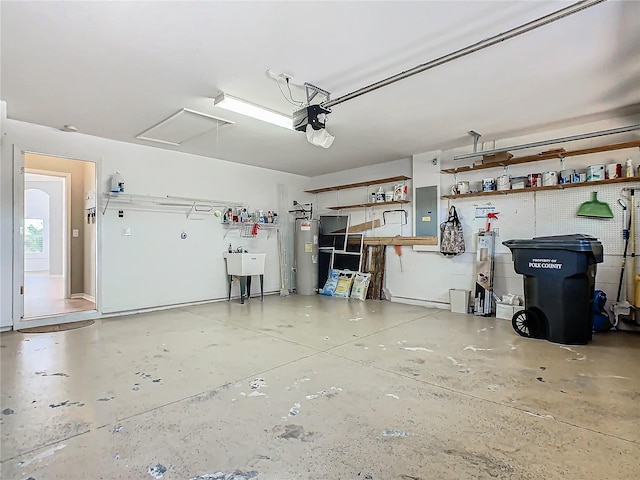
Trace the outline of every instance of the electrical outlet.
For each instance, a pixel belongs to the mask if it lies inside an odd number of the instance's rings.
[[[499,228],[493,228],[493,230],[495,234],[496,237],[499,236]]]
[[[131,236],[131,228],[129,227],[124,227],[126,228],[122,228],[122,235],[125,236]]]
[[[79,236],[79,229],[72,229],[72,235],[74,238],[78,238]]]

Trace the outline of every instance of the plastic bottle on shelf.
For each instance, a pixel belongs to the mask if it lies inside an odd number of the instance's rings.
[[[124,193],[124,180],[120,172],[116,171],[114,175],[112,176],[111,185],[111,193]]]
[[[376,202],[383,202],[385,201],[385,197],[384,190],[382,186],[380,186],[376,194]]]
[[[626,169],[625,176],[628,177],[632,177],[634,176],[634,172],[633,163],[631,158],[628,158],[626,161]]]

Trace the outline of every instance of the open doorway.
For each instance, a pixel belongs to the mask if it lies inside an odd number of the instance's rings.
[[[14,327],[22,328],[75,321],[81,313],[97,313],[96,302],[96,224],[97,220],[95,198],[96,173],[95,163],[24,152],[20,160],[24,162],[21,179],[17,179],[21,187],[23,203],[16,213],[22,223],[21,251],[15,253],[22,256],[21,278],[23,287],[21,315],[14,319]]]

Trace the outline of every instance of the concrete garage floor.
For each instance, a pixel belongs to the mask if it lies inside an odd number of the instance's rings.
[[[231,301],[103,320],[85,328],[52,334],[5,334],[1,335],[2,479],[154,479],[207,479],[338,479],[342,480],[513,479],[620,479],[640,476],[640,336],[626,333],[599,334],[590,346],[570,347],[517,337],[509,322],[391,303],[294,296],[251,299],[244,305]]]

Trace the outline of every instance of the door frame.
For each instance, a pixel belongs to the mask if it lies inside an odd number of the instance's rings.
[[[70,256],[71,208],[71,173],[51,171],[42,169],[33,169],[25,167],[24,172],[64,178],[64,191],[63,195],[64,199],[63,240],[63,266],[64,288],[64,298],[70,298],[71,287],[70,283],[70,272],[71,268],[70,263]]]
[[[13,145],[13,173],[14,177],[13,200],[14,207],[13,214],[13,297],[12,313],[14,330],[53,324],[67,323],[100,318],[101,314],[101,280],[99,275],[101,260],[101,221],[100,216],[96,214],[96,234],[95,245],[96,251],[94,268],[95,274],[95,310],[57,314],[25,320],[24,315],[24,209],[25,173],[24,158],[25,154],[33,154],[77,161],[90,162],[94,164],[94,188],[97,193],[100,175],[99,162],[95,160],[73,158],[72,156],[39,152],[21,149]],[[71,205],[70,197],[71,185],[69,181],[66,187],[65,197],[67,201],[67,226],[71,227],[70,213]],[[65,263],[66,275],[70,270],[70,254],[67,249],[67,258]],[[70,250],[70,229],[66,234],[66,245]],[[71,286],[67,286],[67,293],[69,293]],[[70,273],[66,279],[70,282]],[[36,174],[35,169],[30,170]]]

